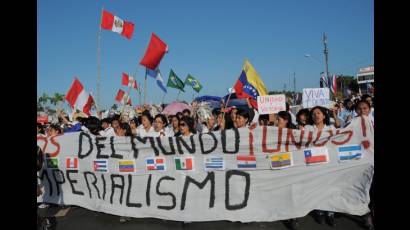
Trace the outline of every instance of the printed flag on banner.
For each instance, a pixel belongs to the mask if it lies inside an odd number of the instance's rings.
[[[94,101],[93,97],[87,92],[85,90],[83,86],[77,78],[75,78],[69,90],[66,94],[65,98],[70,105],[72,109],[76,108],[83,112],[89,116],[90,116],[90,111]]]
[[[67,157],[66,160],[66,169],[77,170],[79,170],[78,163],[78,157]]]
[[[175,88],[180,90],[184,92],[184,86],[185,86],[181,79],[176,75],[172,69],[171,68],[168,81],[167,86],[168,87]]]
[[[153,158],[147,158],[146,161],[146,169],[149,170],[159,170],[164,171],[165,169],[165,158],[157,157]]]
[[[329,158],[328,151],[327,147],[316,147],[318,148],[305,149],[304,151],[305,161],[307,165],[325,163],[327,163]]]
[[[93,160],[93,170],[96,172],[108,172],[108,161],[106,160]]]
[[[155,70],[158,66],[165,53],[168,52],[168,45],[163,42],[156,34],[152,33],[151,39],[147,49],[144,56],[140,62],[140,64],[144,66],[149,69]]]
[[[197,92],[199,92],[202,88],[202,86],[199,82],[199,81],[195,79],[192,75],[188,74],[188,75],[184,83],[186,85],[191,85],[193,89]]]
[[[139,88],[138,87],[137,83],[133,77],[129,77],[128,74],[124,73],[122,75],[122,85],[125,86],[131,87],[135,89]]]
[[[176,170],[193,170],[193,158],[191,157],[176,157],[174,158]]]
[[[339,161],[342,162],[352,160],[358,160],[362,158],[362,150],[361,145],[348,145],[339,147],[338,148]]]
[[[135,160],[119,160],[118,163],[119,172],[135,172]]]
[[[59,164],[59,162],[58,158],[46,158],[46,164],[47,168],[58,168]]]
[[[206,171],[217,170],[224,170],[224,162],[223,157],[214,157],[210,156],[212,157],[206,157],[204,163],[205,161],[205,169]]]
[[[124,36],[129,39],[131,39],[134,29],[134,24],[131,22],[125,21],[107,11],[103,10],[103,12],[101,24],[101,28],[115,32],[116,32]]]
[[[159,69],[154,70],[146,68],[147,72],[147,75],[151,77],[156,79],[157,84],[160,88],[160,89],[166,93],[167,93],[167,90],[162,77],[160,73]]]
[[[240,169],[256,169],[256,157],[254,156],[248,155],[250,156],[237,156],[237,168]]]
[[[273,154],[270,156],[271,164],[271,169],[281,169],[289,167],[293,165],[292,153],[290,152],[284,152],[286,153],[281,153]]]
[[[239,78],[236,82],[234,87],[236,94],[237,98],[250,98],[250,102],[253,108],[257,108],[257,97],[260,96],[268,95],[266,88],[264,84],[258,74],[254,68],[249,62],[248,60],[245,60],[241,74]]]

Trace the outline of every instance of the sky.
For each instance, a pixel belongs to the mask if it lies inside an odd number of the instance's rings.
[[[179,100],[192,101],[193,97],[205,95],[224,96],[238,78],[246,58],[253,65],[268,90],[293,90],[293,77],[295,72],[297,92],[305,88],[319,88],[320,73],[324,71],[323,32],[327,35],[329,53],[328,60],[330,74],[356,75],[359,68],[374,64],[374,5],[372,0],[340,0],[336,1],[320,0],[289,0],[285,1],[273,0],[155,0],[113,0],[109,1],[83,0],[37,0],[37,95],[60,93],[66,94],[75,76],[79,79],[87,91],[97,96],[97,81],[98,65],[97,38],[102,8],[125,20],[135,23],[134,31],[131,41],[117,33],[106,30],[101,30],[101,58],[100,107],[105,110],[116,103],[114,99],[119,89],[127,90],[121,83],[121,77],[123,72],[136,77],[138,83],[144,84],[145,68],[139,64],[144,54],[153,31],[169,46],[169,51],[163,58],[159,66],[166,85],[171,68],[184,81],[188,73],[195,77],[203,86],[202,90],[198,93],[186,85],[185,92],[180,94]],[[168,103],[177,99],[178,89],[170,88],[165,96],[151,77],[147,79],[147,103],[160,103],[164,97],[164,102]],[[139,104],[139,97],[137,91],[131,90],[132,104]]]

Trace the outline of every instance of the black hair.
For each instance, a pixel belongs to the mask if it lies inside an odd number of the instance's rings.
[[[111,122],[115,120],[120,121],[120,115],[116,114],[111,118]]]
[[[131,121],[135,123],[137,127],[138,126],[139,126],[140,123],[138,118],[137,117],[133,117],[130,121],[131,123]]]
[[[37,128],[41,129],[39,131],[39,133],[44,135],[45,133],[44,127],[41,123],[37,123]]]
[[[88,117],[85,123],[85,127],[94,135],[98,135],[100,130],[102,130],[101,123],[101,122],[97,117],[91,116],[89,117]]]
[[[195,134],[196,132],[196,130],[194,128],[194,119],[190,117],[186,116],[183,116],[180,120],[179,122],[183,121],[184,122],[185,122],[189,129],[191,133]]]
[[[298,125],[305,125],[301,123],[300,116],[303,115],[306,117],[306,122],[308,123],[310,121],[309,117],[310,111],[309,113],[309,109],[305,108],[300,110],[299,110],[296,116],[296,120]]]
[[[119,125],[120,128],[126,130],[125,136],[132,136],[132,133],[131,128],[129,124],[125,122],[121,122]]]
[[[265,122],[269,123],[269,114],[262,114],[264,115],[259,115],[258,120],[258,121],[260,125],[262,121],[267,121]]]
[[[317,106],[312,108],[309,114],[309,123],[310,125],[314,125],[313,115],[313,111],[317,109],[318,109],[323,113],[325,117],[323,121],[325,125],[330,125],[330,116],[327,108],[321,107],[322,106]]]
[[[44,160],[43,156],[43,152],[41,148],[38,145],[37,148],[37,171],[40,171],[42,169]]]
[[[51,129],[53,129],[57,131],[59,133],[57,134],[62,134],[62,128],[57,124],[52,124],[48,127]]]
[[[286,111],[289,111],[290,107],[290,104],[287,102],[285,103],[286,107]]]
[[[216,108],[214,110],[213,108],[212,115],[214,115],[216,118],[221,112],[221,110]]]
[[[105,122],[106,123],[111,124],[111,119],[109,118],[105,118],[101,120],[101,124]]]
[[[359,106],[359,104],[364,103],[369,107],[370,110],[371,108],[370,103],[364,99],[363,101],[363,99],[361,100],[357,103],[356,102],[355,109],[356,112]]]
[[[183,113],[181,112],[177,112],[176,115],[178,118],[183,116]]]
[[[228,116],[226,114],[224,119],[225,121],[225,129],[230,129],[234,128],[234,122],[231,117],[232,116]]]
[[[168,122],[166,116],[163,114],[157,114],[154,119],[155,120],[159,117],[162,121],[164,123],[164,127],[168,126]]]
[[[181,112],[184,113],[188,113],[190,117],[191,114],[191,111],[189,109],[185,109]]]
[[[148,117],[146,118],[150,121],[151,125],[153,122],[153,118],[150,113],[150,112],[146,110],[147,111],[143,111],[141,117],[142,119],[143,116]]]
[[[363,94],[361,97],[362,102],[364,100],[365,100],[370,97],[370,98],[372,97],[368,94]]]
[[[238,110],[236,114],[236,116],[241,116],[247,119],[247,123],[248,125],[251,121],[250,118],[249,110],[239,109]]]
[[[281,119],[287,120],[287,123],[286,128],[294,129],[296,128],[292,122],[291,116],[289,112],[285,111],[282,111],[278,112],[278,117],[283,118]]]

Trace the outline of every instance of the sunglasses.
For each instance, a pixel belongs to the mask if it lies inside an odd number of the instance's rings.
[[[187,125],[184,123],[181,123],[178,125],[183,127]]]

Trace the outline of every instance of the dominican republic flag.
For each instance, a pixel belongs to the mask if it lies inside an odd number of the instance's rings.
[[[305,149],[304,151],[305,161],[307,165],[313,164],[326,163],[327,163],[329,158],[328,154],[328,150],[327,147],[316,147],[318,148]]]
[[[74,110],[74,108],[78,109],[86,114],[90,116],[90,113],[91,107],[94,101],[93,97],[87,92],[85,90],[83,86],[77,78],[75,78],[69,90],[66,94],[65,98],[70,105]]]
[[[119,89],[119,90],[116,96],[115,100],[123,104],[125,104],[125,103],[129,105],[132,105],[132,103],[131,99],[128,94],[123,91],[124,90]]]
[[[153,158],[147,158],[146,161],[146,169],[149,170],[159,170],[164,171],[165,169],[165,158],[157,157]]]
[[[154,70],[147,68],[146,67],[147,75],[149,76],[156,79],[157,84],[160,88],[160,89],[166,93],[167,93],[167,90],[162,77],[160,73],[159,69]]]
[[[78,164],[78,157],[67,157],[66,160],[66,169],[72,169],[77,170],[79,169]]]
[[[193,158],[191,157],[176,157],[174,158],[176,170],[193,170]]]
[[[337,77],[336,75],[332,75],[330,83],[330,89],[333,94],[335,94],[337,90]]]
[[[240,169],[244,168],[247,169],[256,169],[256,157],[254,156],[237,156],[237,167]]]
[[[101,28],[115,32],[116,32],[124,36],[129,39],[131,39],[134,29],[134,24],[131,22],[125,21],[107,11],[103,10],[102,20],[101,24]]]
[[[93,168],[95,172],[108,172],[108,161],[106,160],[94,160],[93,163]]]
[[[224,161],[222,157],[206,157],[205,160],[205,169],[206,171],[217,170],[224,170]]]
[[[125,86],[131,87],[135,89],[139,88],[138,87],[138,86],[134,78],[133,77],[129,77],[128,74],[124,73],[122,75],[122,85]]]
[[[159,64],[165,53],[168,52],[168,45],[161,40],[156,34],[152,33],[151,39],[143,58],[139,63],[147,68],[155,70]]]
[[[135,172],[135,160],[119,160],[118,163],[119,172]]]
[[[361,145],[345,145],[347,146],[342,146],[338,148],[339,157],[339,161],[343,162],[344,161],[354,160],[358,160],[362,158],[362,150]]]

